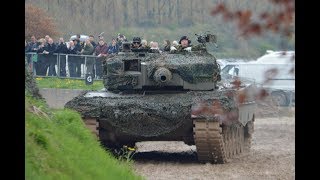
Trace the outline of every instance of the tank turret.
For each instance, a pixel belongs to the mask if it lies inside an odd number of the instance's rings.
[[[173,89],[178,89],[187,91],[190,90],[214,90],[218,81],[220,81],[220,67],[216,61],[216,58],[201,48],[195,47],[195,51],[180,53],[152,53],[145,49],[131,49],[129,43],[123,43],[123,51],[116,55],[108,58],[104,65],[104,84],[106,89],[111,91],[118,90],[146,90],[150,89],[154,90]],[[204,47],[207,41],[206,41],[198,45]],[[210,39],[207,38],[210,43]]]

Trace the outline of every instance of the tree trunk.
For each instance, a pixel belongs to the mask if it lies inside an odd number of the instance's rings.
[[[94,1],[92,1],[90,9],[89,13],[90,11],[91,21],[94,22]]]
[[[112,2],[113,19],[113,23],[115,28],[115,30],[119,29],[119,21],[118,23],[116,16],[117,18],[116,14],[115,3],[118,1],[114,0]]]
[[[147,20],[149,17],[149,0],[145,0],[145,8]]]
[[[48,13],[50,9],[49,6],[49,0],[47,0],[47,11]]]
[[[172,15],[172,7],[171,0],[168,0],[169,11],[168,16],[171,21]]]
[[[204,0],[201,0],[201,23],[204,23],[204,17],[205,13],[204,10],[205,12],[204,8],[205,10]]]
[[[139,0],[136,0],[135,7],[136,16],[135,21],[136,24],[139,24]]]
[[[158,24],[161,24],[161,20],[160,7],[161,0],[156,1],[158,2]]]
[[[193,24],[193,0],[189,0],[191,1],[190,4],[190,19],[192,22]]]
[[[176,0],[177,5],[176,6],[176,11],[177,15],[176,13],[177,20],[177,23],[180,24],[180,1],[178,0]]]
[[[124,9],[124,22],[125,26],[128,26],[129,25],[128,20],[128,0],[122,0],[122,2]]]

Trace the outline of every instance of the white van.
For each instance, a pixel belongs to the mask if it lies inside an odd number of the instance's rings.
[[[295,76],[291,71],[295,64],[293,63],[269,63],[263,62],[265,63],[254,62],[256,63],[250,62],[252,63],[230,63],[226,65],[221,71],[221,75],[222,79],[228,79],[238,77],[242,80],[248,82],[256,84],[258,87],[262,87],[268,90],[271,95],[276,97],[278,101],[279,105],[284,106],[291,104],[294,98],[295,86]]]
[[[83,42],[90,37],[86,35],[80,35],[80,41]],[[72,40],[76,39],[76,35],[74,35],[70,37],[70,41],[74,41]]]

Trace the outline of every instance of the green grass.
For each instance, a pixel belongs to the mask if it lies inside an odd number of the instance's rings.
[[[117,160],[101,147],[99,143],[91,132],[86,128],[78,113],[70,110],[59,110],[51,111],[46,106],[45,102],[36,100],[26,96],[25,104],[26,110],[25,116],[26,126],[25,136],[26,140],[25,155],[25,179],[37,179],[41,180],[52,179],[82,179],[86,180],[91,179],[142,179],[142,177],[135,175],[132,169],[132,162],[126,162]],[[33,106],[45,113],[34,113]]]
[[[35,77],[38,87],[41,88],[53,88],[70,89],[74,89],[93,90],[99,90],[104,88],[102,80],[94,80],[92,85],[87,85],[85,84],[85,80],[77,79],[60,78],[52,77],[37,77],[36,79]]]

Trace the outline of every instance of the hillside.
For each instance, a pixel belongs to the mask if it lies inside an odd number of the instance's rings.
[[[60,110],[50,111],[44,101],[35,99],[26,95],[25,104],[25,123],[26,127],[25,136],[25,179],[32,179],[106,179],[143,179],[134,174],[130,163],[119,161],[112,156],[100,146],[98,142],[88,129],[86,129],[78,113],[68,110]]]

